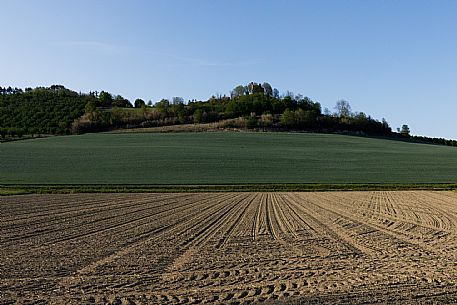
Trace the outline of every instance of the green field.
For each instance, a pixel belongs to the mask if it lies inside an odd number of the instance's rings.
[[[244,133],[210,132],[206,133],[127,134],[89,134],[78,136],[63,136],[11,142],[0,144],[0,184],[197,184],[340,183],[457,183],[457,148],[339,135],[292,133]]]

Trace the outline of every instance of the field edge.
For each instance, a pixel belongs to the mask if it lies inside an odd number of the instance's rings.
[[[162,185],[158,184],[149,185],[139,184],[89,184],[85,185],[81,184],[40,184],[0,184],[0,196],[5,196],[27,194],[56,194],[79,193],[164,193],[168,192],[172,193],[217,192],[305,192],[328,191],[392,191],[419,190],[452,191],[457,190],[457,184],[450,183],[412,184],[392,184],[370,183],[323,184],[310,183],[306,184],[214,184],[210,185],[198,184],[173,185],[165,184]]]

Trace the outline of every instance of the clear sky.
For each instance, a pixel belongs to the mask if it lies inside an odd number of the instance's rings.
[[[217,93],[226,94],[238,84],[267,81],[282,92],[288,90],[308,96],[331,110],[338,99],[347,99],[355,111],[362,111],[379,119],[385,117],[394,129],[404,123],[409,124],[413,134],[442,137],[457,139],[457,1],[449,0],[428,1],[412,0],[341,0],[335,1],[269,0],[176,0],[148,1],[80,0],[76,1],[48,0],[0,0],[2,37],[0,44],[0,86],[32,87],[61,84],[71,89],[84,92],[106,90],[133,100],[138,97],[155,102],[164,97],[182,96],[186,99],[206,99]]]

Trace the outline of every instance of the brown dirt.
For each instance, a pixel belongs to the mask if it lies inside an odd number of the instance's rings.
[[[160,133],[193,132],[222,131],[239,131],[240,128],[244,129],[246,124],[242,118],[237,119],[229,119],[211,123],[185,124],[176,125],[172,125],[153,127],[141,127],[122,129],[117,129],[106,133]],[[238,128],[230,127],[231,126],[238,126]]]
[[[0,197],[1,220],[0,225],[0,304],[186,304],[209,303],[231,304],[282,303],[300,304],[335,303],[390,303],[394,304],[427,303],[457,303],[457,193],[415,191],[409,192],[246,193],[176,194],[99,194],[35,195]]]

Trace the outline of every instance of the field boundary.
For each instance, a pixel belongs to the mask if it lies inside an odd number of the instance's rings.
[[[158,184],[150,185],[125,184],[121,185],[115,184],[58,184],[46,185],[28,184],[24,185],[18,184],[0,184],[0,196],[27,194],[57,194],[80,193],[168,193],[221,192],[307,192],[330,191],[388,191],[421,190],[450,191],[457,190],[457,183],[407,184],[361,184],[357,183],[351,184],[322,184],[310,183],[308,184],[217,184],[209,185],[199,184],[193,185],[189,184],[183,185],[162,185]]]

